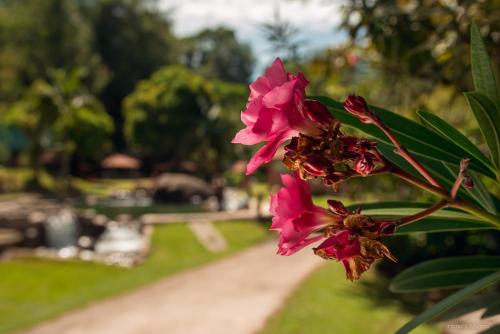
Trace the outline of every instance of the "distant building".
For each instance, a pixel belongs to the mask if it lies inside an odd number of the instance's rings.
[[[140,169],[142,162],[138,159],[129,155],[119,153],[115,153],[110,155],[101,161],[102,175],[104,177],[111,177],[109,178],[120,177],[131,178],[141,176]]]

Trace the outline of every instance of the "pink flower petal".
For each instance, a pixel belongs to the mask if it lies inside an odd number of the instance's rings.
[[[265,77],[269,82],[271,86],[278,86],[284,83],[288,80],[288,76],[283,64],[280,58],[276,58],[272,64],[272,65],[267,68],[264,75]]]
[[[273,138],[260,149],[259,149],[247,164],[246,175],[250,175],[259,167],[263,164],[271,161],[275,154],[281,144],[298,133],[292,130],[280,133]]]

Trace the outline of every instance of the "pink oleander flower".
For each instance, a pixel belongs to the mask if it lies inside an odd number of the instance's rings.
[[[347,278],[352,281],[359,279],[362,274],[369,269],[372,263],[381,258],[386,257],[397,263],[397,260],[383,243],[379,241],[380,237],[393,234],[396,226],[391,222],[377,222],[368,217],[357,212],[353,213],[347,211],[340,202],[334,201],[329,201],[330,208],[335,207],[339,215],[343,216],[342,225],[329,227],[325,232],[326,240],[314,249],[315,254],[325,259],[334,259],[341,262],[344,266]]]
[[[287,256],[293,254],[308,245],[322,239],[323,235],[310,236],[315,232],[319,231],[330,225],[342,222],[338,217],[326,210],[313,204],[309,185],[303,181],[296,172],[293,176],[286,174],[282,174],[281,177],[284,187],[277,193],[271,196],[271,202],[270,211],[273,216],[271,230],[279,231],[280,235],[278,247],[278,254]]]
[[[277,58],[270,67],[266,69],[265,74],[250,85],[250,94],[246,109],[241,114],[241,120],[247,126],[237,133],[231,142],[247,145],[254,145],[262,142],[266,143],[251,159],[247,165],[246,175],[251,174],[261,165],[270,161],[274,156],[279,146],[286,141],[300,133],[315,134],[319,133],[319,128],[328,124],[323,124],[332,118],[324,106],[317,101],[305,100],[305,89],[308,82],[302,74],[292,75],[286,71],[281,60]]]
[[[271,230],[279,231],[278,254],[288,256],[315,242],[327,238],[318,247],[314,248],[315,254],[325,259],[334,259],[343,263],[346,271],[347,278],[351,280],[359,279],[360,275],[369,268],[374,261],[385,256],[392,260],[396,260],[385,245],[379,241],[380,237],[394,233],[395,225],[391,222],[378,222],[358,212],[350,212],[340,201],[328,200],[329,210],[317,206],[313,204],[309,186],[296,172],[293,176],[285,174],[281,176],[284,187],[277,193],[271,196],[271,206],[270,210],[273,216]]]

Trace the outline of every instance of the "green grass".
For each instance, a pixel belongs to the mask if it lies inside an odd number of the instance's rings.
[[[102,178],[89,181],[80,178],[72,177],[72,185],[78,189],[83,193],[87,195],[103,196],[104,197],[111,196],[116,189],[123,190],[131,191],[139,187],[144,187],[151,186],[151,180],[146,178],[122,179],[110,179]]]
[[[346,280],[343,266],[338,263],[330,262],[321,268],[307,279],[295,292],[280,311],[271,318],[262,334],[322,334],[326,333],[345,334],[357,334],[361,333],[380,334],[391,334],[412,317],[400,312],[396,305],[378,304],[363,293],[363,289],[359,283],[352,283]],[[428,326],[419,328],[411,333],[420,334],[429,334],[440,333],[435,327]],[[362,279],[375,279],[370,274]]]
[[[59,262],[34,259],[17,260],[0,263],[0,333],[9,333],[20,330],[41,321],[58,315],[69,310],[81,307],[102,298],[117,295],[185,269],[197,266],[222,257],[264,240],[268,235],[264,227],[252,222],[236,221],[232,222],[219,222],[216,226],[226,238],[230,246],[228,251],[221,253],[210,253],[204,249],[186,225],[173,225],[157,227],[154,232],[151,254],[143,265],[128,269],[75,261],[71,262]]]
[[[117,189],[131,191],[139,187],[150,187],[152,182],[150,178],[117,179],[101,178],[93,180],[87,180],[75,177],[72,177],[70,181],[72,186],[84,194],[105,197],[112,195]],[[21,167],[13,168],[0,166],[0,181],[9,192],[22,192],[26,187],[29,181],[33,176],[33,171],[27,167]],[[43,188],[58,194],[65,189],[64,183],[56,176],[51,174],[44,170],[40,171],[40,181]]]

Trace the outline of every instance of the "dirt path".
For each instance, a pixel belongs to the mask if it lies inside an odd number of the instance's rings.
[[[120,297],[96,303],[88,307],[65,315],[57,319],[46,322],[24,333],[27,334],[147,334],[234,334],[255,333],[263,327],[267,318],[280,307],[284,300],[303,279],[323,262],[306,249],[293,257],[282,257],[275,255],[276,247],[275,242],[266,242],[218,262],[173,276]]]

